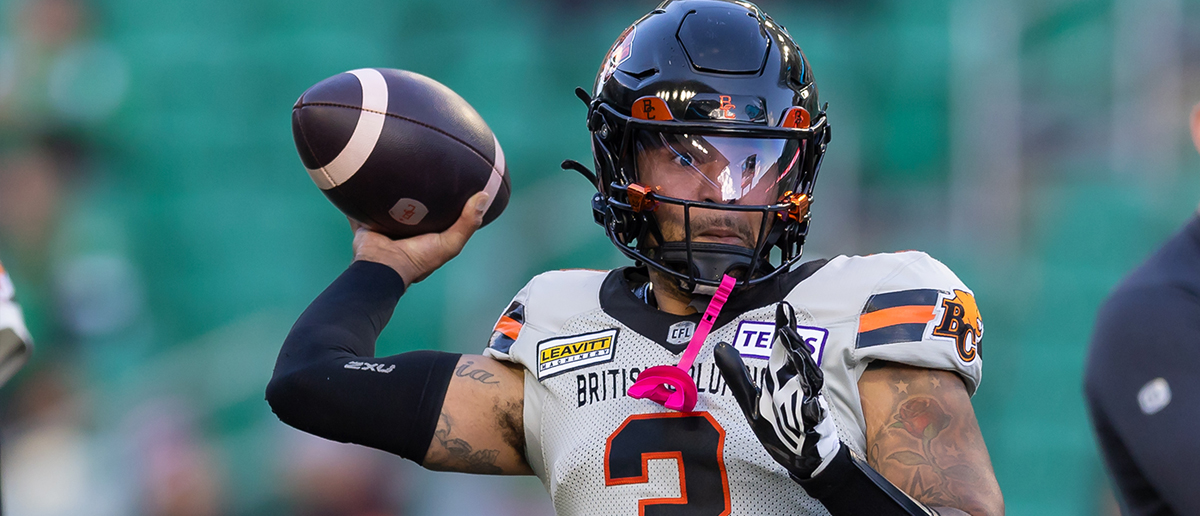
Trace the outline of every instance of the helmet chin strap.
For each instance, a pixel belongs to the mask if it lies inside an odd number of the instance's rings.
[[[747,273],[754,259],[754,250],[740,246],[717,243],[693,242],[689,245],[685,242],[667,242],[659,246],[657,250],[660,258],[664,264],[684,274],[689,274],[696,279],[718,282],[726,275],[749,277]],[[690,291],[686,281],[680,280],[680,288],[692,294],[711,296],[716,292],[717,287],[697,284],[692,285]],[[691,250],[691,260],[689,261],[688,250],[689,246]]]

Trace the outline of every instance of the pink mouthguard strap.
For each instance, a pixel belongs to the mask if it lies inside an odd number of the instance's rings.
[[[629,396],[640,399],[649,399],[673,410],[688,412],[694,408],[698,398],[697,389],[688,372],[716,321],[736,282],[734,278],[728,275],[724,275],[721,283],[711,300],[695,332],[677,366],[657,366],[644,370],[628,391]]]

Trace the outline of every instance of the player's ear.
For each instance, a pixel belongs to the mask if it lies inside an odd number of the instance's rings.
[[[1190,118],[1190,129],[1193,142],[1199,152],[1200,150],[1200,103],[1197,103],[1192,110]]]

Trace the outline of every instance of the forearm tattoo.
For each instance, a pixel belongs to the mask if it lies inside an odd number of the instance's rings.
[[[885,368],[886,380],[892,396],[881,405],[889,411],[889,415],[871,437],[867,457],[870,465],[914,498],[928,505],[959,508],[974,514],[988,514],[988,508],[976,495],[996,490],[987,454],[978,425],[973,417],[964,417],[957,397],[948,396],[947,383],[957,381],[944,372],[906,368]]]

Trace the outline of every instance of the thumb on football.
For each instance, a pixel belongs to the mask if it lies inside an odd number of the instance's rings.
[[[741,358],[740,353],[727,343],[719,342],[714,349],[714,357],[717,367],[732,393],[748,420],[754,420],[757,413],[759,390],[756,386],[748,369]]]
[[[464,206],[459,218],[454,224],[440,235],[443,239],[446,248],[453,249],[455,255],[464,247],[467,241],[482,224],[483,217],[487,209],[490,197],[488,193],[482,191],[473,195]]]

